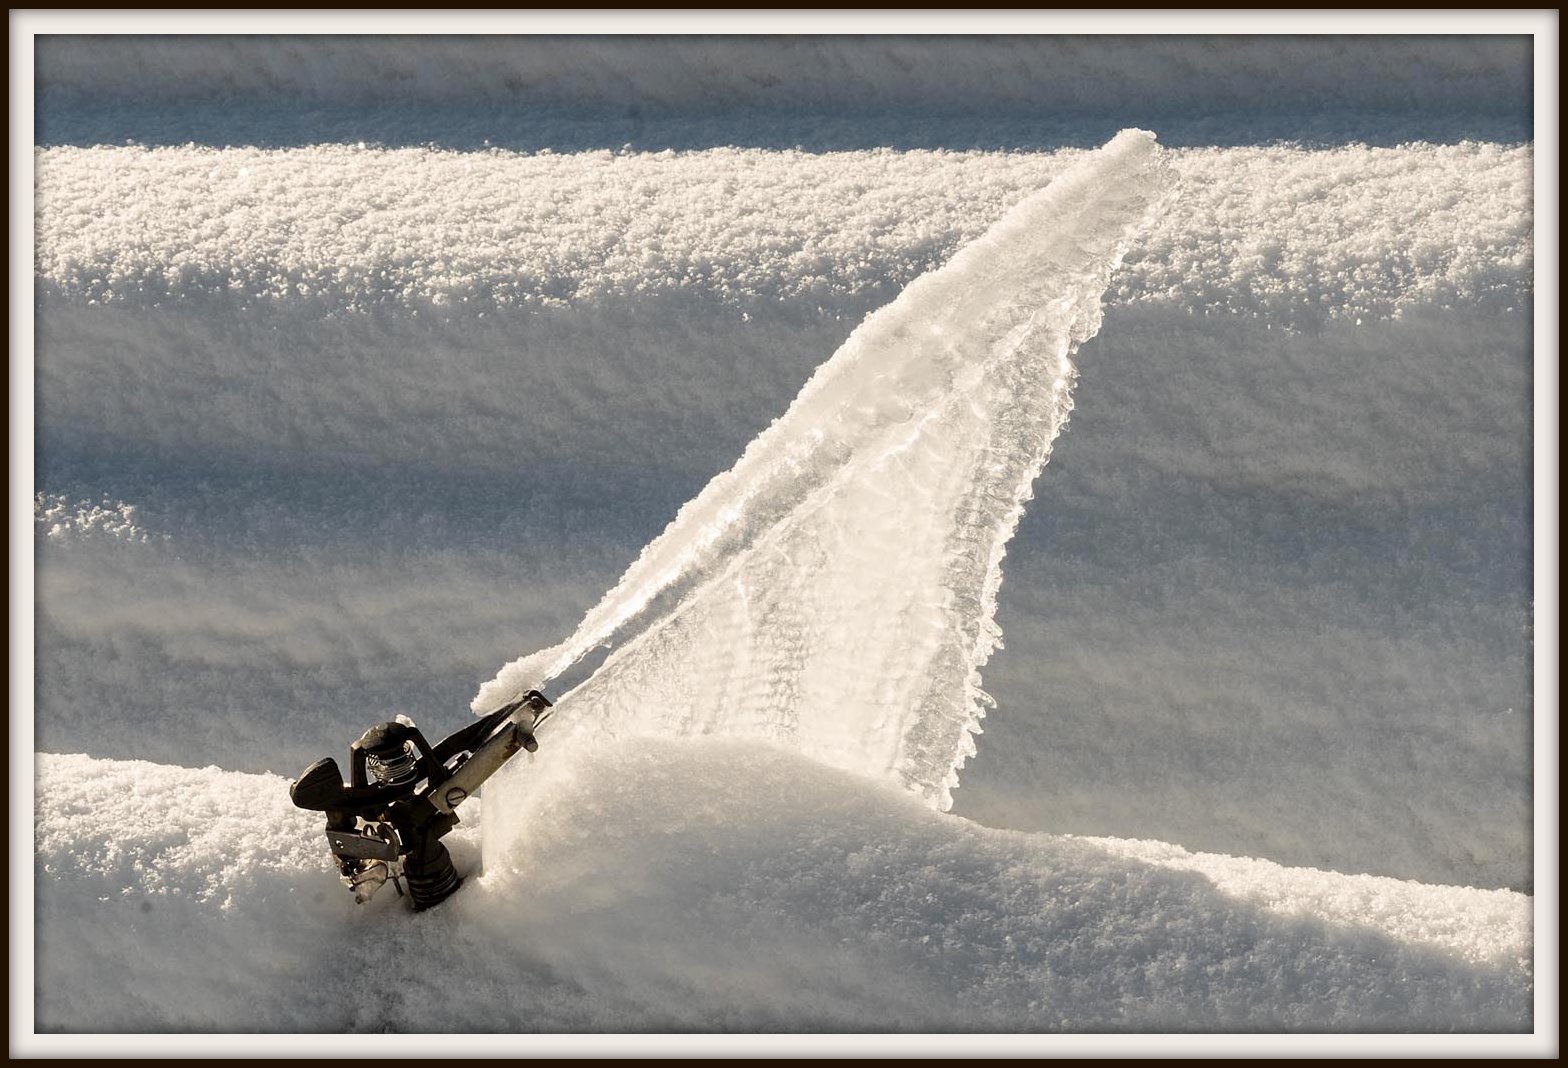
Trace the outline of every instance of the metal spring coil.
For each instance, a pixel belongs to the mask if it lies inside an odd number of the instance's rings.
[[[376,753],[369,753],[366,760],[367,770],[375,781],[384,785],[399,785],[411,781],[416,777],[418,769],[418,760],[411,743],[405,742],[397,752],[385,757]]]

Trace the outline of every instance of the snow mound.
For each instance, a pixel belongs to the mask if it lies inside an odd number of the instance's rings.
[[[592,679],[561,698],[562,731],[584,740],[644,734],[742,734],[782,739],[831,764],[897,780],[945,809],[986,703],[977,672],[1000,641],[994,619],[1002,553],[1069,411],[1074,348],[1099,330],[1101,295],[1131,238],[1169,188],[1152,134],[1124,130],[1108,146],[1017,207],[944,267],[913,282],[896,301],[869,317],[808,382],[788,411],[753,442],[731,470],[715,478],[645,550],[566,642],[510,664],[474,698],[476,712],[496,707],[523,688],[548,685],[598,647],[616,650]]]
[[[1519,1031],[1531,1027],[1530,899],[1522,895],[1294,870],[1242,858],[1193,855],[1165,845],[995,831],[930,810],[908,796],[760,742],[685,740],[610,747],[569,763],[548,745],[524,768],[522,805],[484,808],[484,823],[501,816],[509,848],[441,908],[415,916],[388,893],[357,909],[337,882],[320,841],[319,816],[291,808],[283,778],[69,756],[37,757],[36,1029],[40,1031],[352,1032],[723,1031]],[[464,873],[475,871],[474,805],[449,841]]]

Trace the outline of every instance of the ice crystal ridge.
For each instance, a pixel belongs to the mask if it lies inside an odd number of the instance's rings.
[[[566,642],[510,664],[474,699],[475,710],[485,710],[522,686],[547,685],[599,646],[614,647],[602,667],[561,701],[562,734],[595,741],[644,734],[766,737],[792,745],[825,763],[897,782],[945,810],[988,702],[978,673],[1002,637],[994,619],[1003,552],[1072,406],[1073,352],[1100,327],[1100,300],[1128,242],[1170,185],[1152,134],[1125,130],[1108,145],[1017,206],[994,227],[866,320],[808,382],[786,414],[755,439],[733,469],[715,478],[647,548]]]

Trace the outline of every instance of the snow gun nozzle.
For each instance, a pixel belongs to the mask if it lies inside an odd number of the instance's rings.
[[[290,798],[297,807],[326,813],[328,848],[357,902],[368,901],[379,887],[390,880],[402,896],[404,880],[415,911],[438,904],[461,886],[447,850],[438,840],[459,822],[455,809],[518,751],[538,751],[534,730],[548,716],[553,704],[538,690],[530,690],[432,746],[411,719],[401,715],[367,729],[350,747],[350,779],[346,784],[338,763],[330,756],[314,762],[290,787]]]

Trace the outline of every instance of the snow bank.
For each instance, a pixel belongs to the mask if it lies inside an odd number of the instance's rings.
[[[196,104],[264,101],[369,105],[474,104],[656,114],[668,112],[798,111],[835,114],[897,111],[1038,114],[1085,112],[1139,115],[1325,111],[1335,109],[1486,112],[1527,112],[1531,98],[1529,36],[1335,36],[1098,35],[934,36],[365,36],[45,36],[37,41],[35,87],[77,99]]]
[[[513,821],[492,829],[497,799],[485,797],[485,829],[510,843],[485,873],[439,909],[415,917],[389,896],[355,908],[319,848],[318,816],[290,808],[284,779],[71,756],[39,757],[37,805],[37,1031],[470,1031],[529,1032],[732,1031],[1520,1031],[1531,1027],[1530,898],[1513,894],[1340,876],[1135,842],[1100,842],[983,829],[784,750],[754,743],[682,741],[603,750],[587,763],[558,761],[542,749],[504,807]],[[473,812],[451,840],[460,868],[474,870]]]

